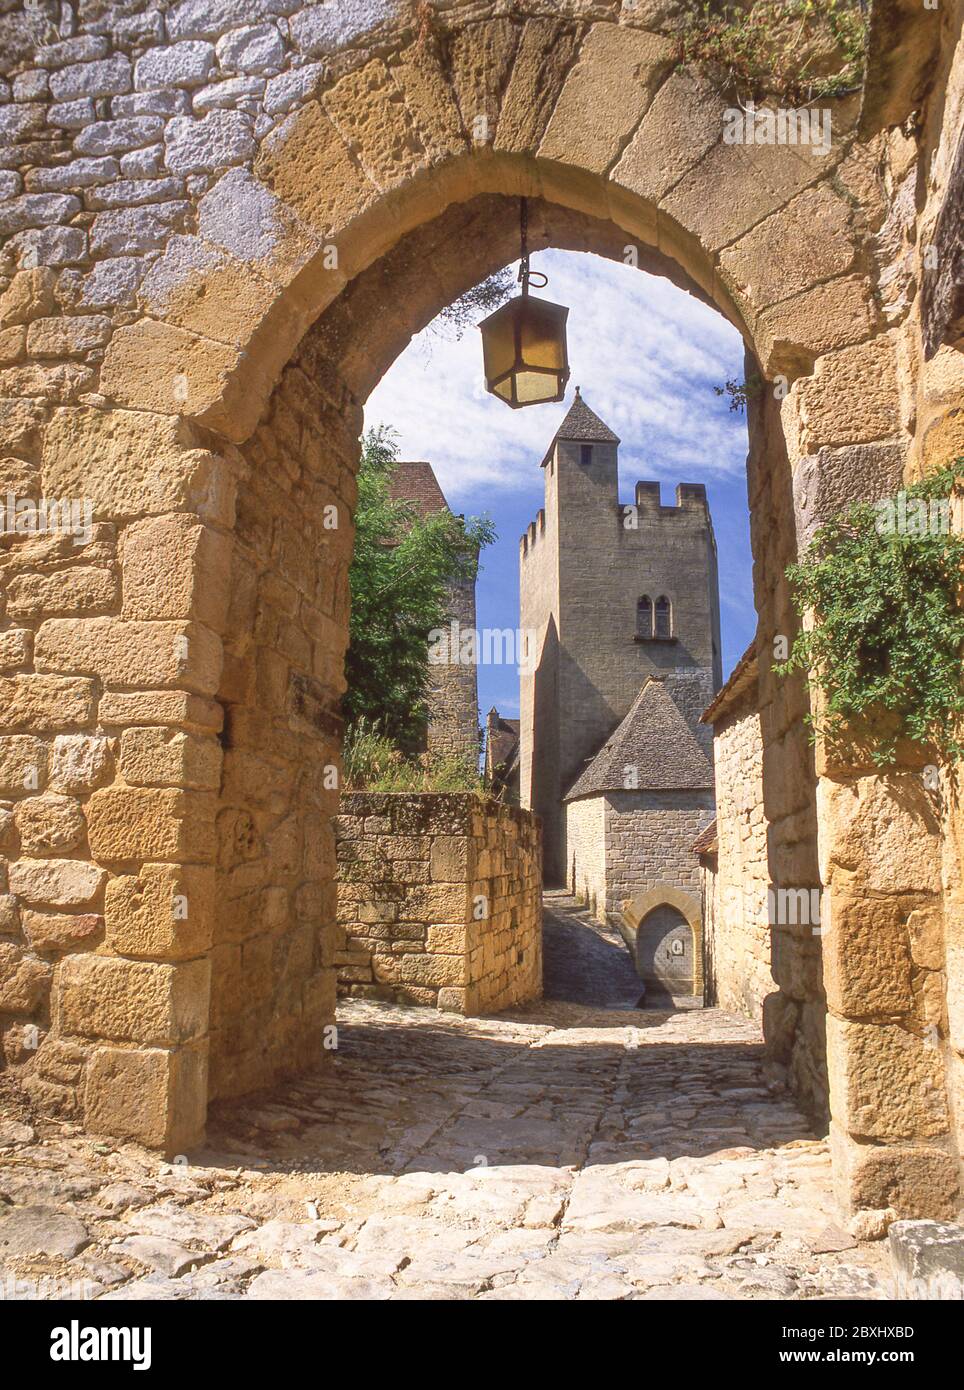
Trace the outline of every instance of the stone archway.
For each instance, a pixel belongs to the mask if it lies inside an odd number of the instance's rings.
[[[551,20],[521,6],[503,18],[437,17],[438,33],[412,27],[405,7],[376,6],[370,22],[307,10],[289,23],[285,73],[258,125],[241,110],[195,118],[135,117],[164,138],[167,164],[182,196],[164,213],[93,219],[90,246],[73,195],[48,194],[46,231],[28,225],[41,210],[14,194],[7,268],[17,266],[29,363],[7,371],[5,425],[15,486],[92,501],[96,528],[82,554],[20,550],[10,568],[19,646],[4,687],[16,841],[11,882],[30,903],[30,856],[61,844],[83,865],[90,913],[22,910],[0,956],[10,1053],[24,1062],[38,1100],[76,1109],[88,1126],[178,1151],[202,1133],[207,1097],[259,1084],[314,1057],[335,996],[327,930],[334,918],[331,766],[337,766],[356,444],[366,392],[419,325],[510,251],[482,239],[485,223],[508,237],[505,200],[526,193],[595,250],[627,253],[711,301],[740,328],[763,375],[787,388],[751,401],[750,498],[761,634],[793,631],[783,569],[815,521],[849,497],[885,493],[928,457],[898,387],[898,362],[921,359],[914,317],[881,314],[881,281],[915,238],[915,216],[874,182],[881,161],[902,188],[914,152],[879,131],[907,114],[854,101],[833,106],[838,142],[829,157],[722,144],[723,97],[676,65],[672,35],[647,30],[645,15],[587,21],[565,7]],[[942,997],[941,829],[912,769],[891,784],[864,767],[812,766],[802,725],[807,699],[761,665],[765,798],[774,876],[818,881],[829,887],[836,931],[819,944],[787,934],[775,972],[814,1015],[830,1005],[831,1107],[848,1201],[943,1210],[957,1178],[944,1072],[953,1049],[926,1045],[932,999]],[[929,923],[937,993],[912,989],[903,898],[911,881]],[[868,901],[893,907],[883,992],[861,976],[860,935]],[[946,362],[921,384],[922,417],[934,426],[962,400],[964,382]],[[125,235],[153,257],[137,288],[109,290],[112,238]],[[145,125],[77,137],[110,163]],[[936,104],[922,140],[929,155],[952,140],[954,119]],[[217,38],[217,21],[176,6],[177,37]],[[902,1086],[882,1095],[879,1077],[897,1070],[935,1098],[921,1110]],[[31,147],[24,160],[31,172],[57,152]],[[16,1039],[40,1020],[39,1050]],[[40,771],[31,787],[16,774],[21,762]],[[935,220],[939,185],[919,218]],[[875,850],[887,838],[886,874]]]
[[[699,900],[691,894],[671,886],[657,886],[622,904],[621,917],[632,943],[637,968],[642,978],[663,982],[664,972],[646,974],[643,960],[649,961],[665,935],[674,936],[675,924],[685,925],[689,948],[686,973],[670,969],[670,973],[688,981],[689,987],[677,993],[701,995],[703,987],[702,931],[702,909]],[[659,927],[658,937],[644,940],[647,927]],[[665,913],[665,919],[657,920],[660,913]]]

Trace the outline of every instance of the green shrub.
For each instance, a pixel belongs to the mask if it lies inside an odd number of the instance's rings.
[[[798,634],[787,662],[773,667],[780,675],[801,669],[825,693],[825,708],[816,730],[834,742],[844,737],[866,740],[878,765],[893,763],[898,740],[906,739],[932,748],[951,765],[964,758],[960,724],[964,709],[961,660],[964,643],[964,607],[961,602],[964,538],[950,523],[950,501],[956,481],[964,475],[964,457],[885,503],[857,503],[820,529],[802,560],[786,570],[798,612],[812,614],[813,628]],[[897,515],[898,506],[916,525],[888,526],[885,517]],[[922,514],[930,519],[919,534]]]

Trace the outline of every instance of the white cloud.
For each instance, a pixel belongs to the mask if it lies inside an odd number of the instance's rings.
[[[534,257],[533,265],[551,277],[543,296],[569,305],[569,345],[572,386],[579,383],[588,404],[621,436],[624,478],[736,477],[745,467],[746,425],[712,389],[743,374],[743,347],[739,334],[719,313],[664,280],[595,256],[550,250]],[[530,494],[538,506],[543,486],[538,464],[567,407],[556,405],[513,411],[484,391],[479,333],[470,327],[460,341],[445,340],[429,328],[417,336],[377,386],[366,407],[366,424],[390,423],[400,435],[402,457],[431,460],[444,491],[458,510],[481,510],[492,488]]]

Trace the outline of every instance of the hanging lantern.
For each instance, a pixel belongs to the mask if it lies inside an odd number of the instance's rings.
[[[486,389],[514,408],[563,400],[569,375],[566,333],[567,308],[529,295],[530,280],[536,280],[540,288],[548,284],[546,275],[530,271],[527,238],[527,199],[521,199],[521,256],[519,276],[523,291],[479,324],[482,337]]]

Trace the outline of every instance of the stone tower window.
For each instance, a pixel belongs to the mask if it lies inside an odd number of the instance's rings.
[[[658,598],[655,605],[655,637],[667,639],[672,636],[672,622],[671,605],[669,600],[665,595]]]
[[[592,445],[584,443],[580,445],[580,463],[584,466],[590,465],[592,461]]]
[[[638,599],[636,618],[636,637],[644,639],[653,637],[653,607],[651,599],[644,595]]]

